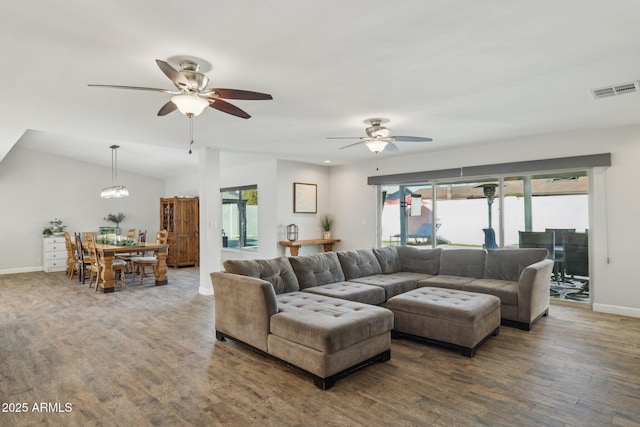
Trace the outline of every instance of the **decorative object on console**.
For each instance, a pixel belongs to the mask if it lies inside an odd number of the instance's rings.
[[[335,220],[334,216],[331,214],[323,214],[320,218],[320,224],[323,231],[323,239],[331,239],[331,230],[334,224]]]
[[[287,241],[288,240],[292,242],[297,240],[298,238],[298,226],[295,224],[290,224],[286,226]]]
[[[58,235],[62,235],[63,231],[66,226],[62,225],[63,221],[57,218],[54,218],[54,220],[49,222],[50,223],[50,227],[43,228],[43,233],[42,231],[43,236]]]
[[[115,198],[128,197],[129,193],[127,187],[122,185],[117,185],[117,149],[121,147],[117,145],[110,146],[112,153],[112,186],[103,188],[101,192],[101,198]]]

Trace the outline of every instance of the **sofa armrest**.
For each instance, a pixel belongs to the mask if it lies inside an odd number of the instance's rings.
[[[520,275],[518,286],[518,293],[519,321],[529,323],[537,317],[547,309],[549,305],[550,282],[554,261],[546,259],[527,266]]]
[[[211,277],[214,290],[215,310],[215,329],[220,332],[266,352],[267,348],[267,336],[270,330],[270,317],[278,312],[277,303],[275,292],[272,285],[268,282],[261,279],[245,276],[222,272],[212,272]]]

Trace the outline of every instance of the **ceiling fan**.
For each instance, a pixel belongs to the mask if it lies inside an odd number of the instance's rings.
[[[384,150],[391,152],[398,152],[399,148],[393,142],[428,142],[433,140],[431,138],[410,136],[394,136],[390,135],[390,130],[381,124],[386,123],[390,120],[379,118],[374,118],[363,121],[371,126],[366,129],[367,137],[329,137],[326,139],[358,139],[361,141],[339,148],[343,149],[364,143],[373,153],[377,154]]]
[[[206,89],[210,79],[199,71],[200,65],[192,60],[184,60],[180,62],[180,70],[177,70],[168,63],[161,60],[155,60],[161,70],[174,84],[177,90],[130,86],[91,84],[87,86],[162,92],[174,95],[158,112],[158,116],[164,116],[177,109],[188,118],[199,115],[207,106],[232,115],[246,119],[251,117],[248,113],[226,101],[222,99],[253,100],[269,100],[273,99],[271,95],[263,93],[234,89],[212,88]]]

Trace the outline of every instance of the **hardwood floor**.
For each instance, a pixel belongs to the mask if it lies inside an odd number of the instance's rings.
[[[391,361],[371,365],[342,379],[329,391],[317,390],[310,379],[285,366],[243,348],[232,341],[216,342],[214,335],[214,297],[198,295],[198,269],[168,269],[169,286],[130,286],[111,294],[97,293],[60,273],[30,273],[0,276],[0,426],[55,425],[73,426],[152,425],[352,425],[375,426],[408,425],[462,426],[469,425],[531,426],[640,426],[640,319],[594,313],[582,307],[551,305],[550,316],[541,320],[530,333],[502,326],[499,336],[488,339],[472,359],[458,355],[454,350],[403,340],[393,340]],[[27,413],[6,412],[22,402],[27,404]]]

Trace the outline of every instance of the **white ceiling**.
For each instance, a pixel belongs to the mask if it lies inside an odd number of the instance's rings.
[[[170,94],[87,87],[88,83],[174,88],[154,63],[186,56],[203,59],[211,87],[226,87],[271,93],[274,101],[230,101],[254,116],[247,121],[209,108],[194,120],[195,147],[220,147],[224,161],[233,162],[241,153],[321,164],[325,159],[339,165],[373,158],[364,146],[338,150],[352,141],[326,140],[327,136],[364,136],[365,118],[385,117],[393,134],[432,137],[433,143],[397,142],[403,154],[567,130],[621,126],[640,123],[640,92],[594,101],[588,89],[640,79],[640,3],[636,0],[591,1],[577,0],[502,1],[452,0],[387,1],[377,0],[279,0],[247,1],[190,0],[174,1],[129,0],[48,2],[24,0],[0,4],[0,44],[3,58],[0,73],[3,89],[0,99],[0,159],[22,137],[19,145],[110,166],[110,144],[120,144],[119,168],[162,178],[196,172],[197,156],[187,154],[189,143],[188,119],[176,112],[164,117],[155,116]]]

